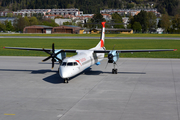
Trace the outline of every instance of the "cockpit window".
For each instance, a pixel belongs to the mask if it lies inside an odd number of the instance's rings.
[[[73,66],[73,63],[72,62],[68,62],[67,65],[68,66]]]
[[[76,62],[70,62],[66,63],[68,62],[63,62],[61,66],[77,66],[79,64]]]
[[[74,66],[78,65],[78,63],[76,62],[74,62]]]
[[[66,66],[66,64],[68,63],[64,62],[63,61],[62,66]]]

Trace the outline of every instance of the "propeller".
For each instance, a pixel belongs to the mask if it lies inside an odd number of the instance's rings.
[[[108,64],[109,63],[113,63],[117,65],[115,61],[114,62],[113,57],[115,57],[112,53],[110,54],[108,54],[108,61],[105,68],[105,70]],[[115,44],[112,50],[113,51],[115,47]]]
[[[41,61],[44,62],[50,59],[51,57],[52,59],[51,58],[52,63],[52,68],[54,68],[54,62],[56,62],[56,59],[60,61],[61,62],[63,61],[56,56],[60,53],[62,52],[60,51],[56,53],[55,54],[54,44],[53,42],[52,47],[52,52],[49,52],[49,50],[45,50],[43,47],[43,51],[50,55],[50,56],[46,58],[43,60]]]

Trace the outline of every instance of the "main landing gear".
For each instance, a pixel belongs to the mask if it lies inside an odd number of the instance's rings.
[[[64,81],[64,83],[68,83],[69,79],[67,78],[65,78]]]
[[[117,74],[117,69],[115,67],[116,63],[115,62],[113,63],[114,67],[112,70],[112,74]]]

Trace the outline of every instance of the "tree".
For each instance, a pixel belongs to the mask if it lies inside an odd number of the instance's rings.
[[[156,18],[157,18],[155,14],[152,12],[148,12],[148,23],[149,31],[153,30],[151,29],[156,29],[157,27],[156,23],[157,24],[156,22]]]
[[[128,9],[130,9],[134,7],[134,4],[132,3],[128,3],[127,6]]]
[[[134,22],[133,26],[132,26],[134,31],[137,32],[141,32],[141,30],[142,28],[140,23],[138,22]]]
[[[124,28],[122,21],[123,21],[121,15],[120,15],[116,12],[112,14],[112,22],[114,23],[118,23],[122,25],[114,25],[114,28]]]
[[[3,23],[5,23],[6,29],[8,31],[13,31],[14,30],[12,24],[10,23],[12,22],[7,20]]]
[[[163,14],[161,18],[161,26],[165,31],[166,33],[169,28],[170,28],[171,24],[170,19],[168,15],[169,14]]]
[[[36,17],[32,16],[34,17],[29,18],[30,27],[32,25],[38,25],[38,21]]]
[[[180,15],[178,13],[176,16],[175,14],[173,21],[172,19],[172,24],[174,29],[180,29]]]
[[[141,11],[140,13],[134,16],[131,20],[131,26],[132,24],[132,27],[135,22],[139,22],[140,23],[142,28],[142,32],[147,32],[148,28],[148,23],[149,19],[148,21],[148,15],[146,11]]]
[[[13,14],[11,13],[7,13],[7,17],[13,17]]]
[[[21,17],[16,19],[15,19],[14,23],[14,27],[16,31],[23,31],[24,28],[29,25],[29,23],[28,18],[25,18]]]
[[[25,22],[25,26],[30,26],[29,18],[26,16],[24,18]]]
[[[158,28],[159,28],[163,27],[161,25],[161,20],[159,20],[158,24]]]
[[[66,21],[68,22],[63,22],[63,25],[72,25],[72,22],[70,22]]]
[[[0,21],[0,31],[6,31],[6,26],[2,23]]]
[[[104,21],[106,20],[104,19],[102,14],[98,13],[96,15],[95,13],[91,20],[92,23],[99,24]],[[100,25],[96,25],[96,26],[100,27]],[[95,25],[91,25],[94,27]]]
[[[158,11],[159,11],[164,14],[166,14],[166,10],[169,15],[174,15],[173,10],[174,9],[178,7],[178,4],[179,0],[159,0],[158,2],[160,3],[157,5]]]
[[[55,21],[51,19],[43,19],[41,24],[43,25],[55,27],[60,26],[56,23],[55,22]]]
[[[98,13],[96,15],[95,13],[91,20],[92,23],[100,23],[106,20],[104,19],[102,14]]]

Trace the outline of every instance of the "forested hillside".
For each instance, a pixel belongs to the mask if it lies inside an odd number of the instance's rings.
[[[0,7],[1,11],[8,8],[9,9],[14,11],[22,9],[44,9],[63,8],[77,8],[84,12],[85,13],[97,13],[102,9],[127,9],[134,8],[132,9],[145,8],[157,8],[160,13],[165,14],[163,13],[167,13],[170,15],[174,15],[178,13],[180,13],[180,0],[0,0]]]

